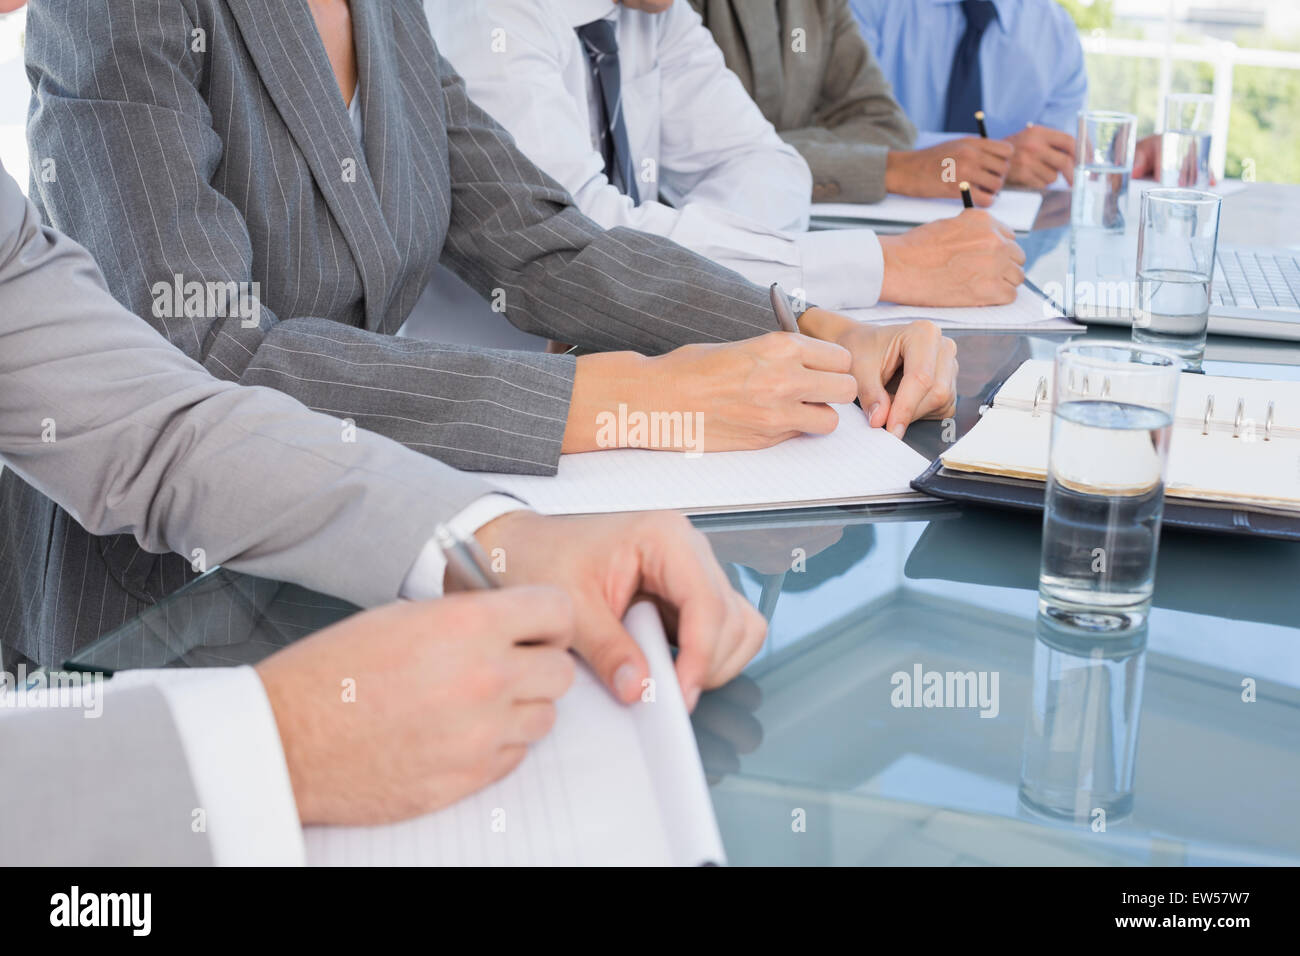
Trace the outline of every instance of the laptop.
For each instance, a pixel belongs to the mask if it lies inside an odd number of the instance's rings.
[[[1300,341],[1300,251],[1279,248],[1219,245],[1211,294],[1209,332],[1213,334]],[[1097,255],[1095,279],[1108,290],[1107,302],[1079,303],[1077,309],[1079,319],[1090,324],[1127,325],[1131,323],[1130,291],[1137,259],[1131,255]]]

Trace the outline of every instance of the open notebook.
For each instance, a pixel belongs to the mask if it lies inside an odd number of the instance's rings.
[[[920,198],[889,194],[882,202],[869,204],[833,203],[814,203],[811,208],[814,226],[859,226],[870,222],[919,225],[958,215],[964,209],[961,198]],[[1032,229],[1043,201],[1042,193],[1003,189],[987,210],[992,216],[1018,232],[1026,232]]]
[[[544,514],[585,514],[653,510],[678,510],[689,514],[768,510],[816,505],[898,502],[923,499],[909,484],[929,462],[883,429],[871,429],[863,412],[854,405],[836,406],[841,421],[833,433],[823,436],[804,435],[766,449],[689,455],[683,452],[639,449],[616,449],[562,456],[556,476],[483,475],[486,479],[528,502],[533,509]],[[708,448],[708,418],[702,423],[703,447]]]
[[[572,687],[558,703],[556,725],[509,776],[446,809],[402,823],[373,827],[310,827],[304,832],[308,865],[696,865],[725,862],[723,848],[699,755],[658,612],[645,601],[630,608],[624,622],[645,653],[654,685],[653,701],[624,705],[616,701],[582,664]]]
[[[1047,298],[1026,284],[1018,287],[1016,301],[1007,305],[972,307],[931,307],[903,306],[890,303],[881,303],[873,307],[842,310],[844,314],[858,321],[874,324],[898,324],[920,319],[928,319],[945,329],[961,328],[990,330],[1039,331],[1065,331],[1080,330],[1085,327],[1070,320]]]
[[[1300,383],[1212,376],[1184,373],[1180,379],[1166,481],[1166,497],[1204,502],[1232,504],[1259,510],[1300,513]],[[1035,414],[1035,394],[1052,396],[1053,363],[1044,359],[1025,362],[1003,385],[978,423],[940,458],[946,470],[1045,481],[1052,419],[1050,398],[1041,398]],[[1116,454],[1123,454],[1122,443],[1130,438],[1143,439],[1136,433],[1116,433]]]

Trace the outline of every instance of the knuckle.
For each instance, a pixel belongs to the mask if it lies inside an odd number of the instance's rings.
[[[775,398],[784,403],[793,401],[798,399],[801,391],[800,385],[789,376],[783,376],[771,387],[770,392]]]
[[[924,319],[914,321],[912,327],[915,333],[928,340],[932,341],[941,337],[942,333],[938,325],[931,320]]]
[[[466,688],[471,697],[478,699],[496,699],[503,695],[507,689],[508,681],[502,662],[498,659],[487,661],[472,671],[465,683]]]
[[[455,633],[472,633],[487,629],[492,615],[491,608],[494,604],[489,594],[459,594],[448,602],[452,615],[451,625]]]
[[[473,766],[482,767],[490,760],[505,732],[504,712],[500,712],[496,719],[489,722],[479,722],[477,726],[465,732],[460,738],[463,748],[465,762]]]
[[[489,757],[481,769],[483,780],[483,785],[494,782],[510,773],[522,762],[528,751],[526,747],[519,745],[502,749],[497,755]]]
[[[850,349],[836,343],[832,343],[832,348],[828,350],[828,356],[831,360],[833,366],[833,370],[840,373],[848,373],[852,367],[853,359],[853,354]]]
[[[648,522],[653,532],[660,532],[667,537],[682,537],[694,530],[694,526],[685,516],[678,512],[649,512],[644,514],[644,520]]]
[[[813,434],[824,435],[834,431],[838,423],[838,416],[833,409],[819,409],[810,421],[809,432]]]
[[[572,684],[576,676],[576,661],[573,655],[563,651],[559,656],[559,660],[557,664],[557,681],[560,687],[558,696],[563,694]]]
[[[557,713],[555,705],[549,701],[545,701],[532,706],[524,722],[523,733],[528,740],[537,740],[548,734],[555,724]]]
[[[763,407],[755,411],[752,418],[753,427],[760,435],[769,436],[777,432],[786,431],[784,416],[779,415],[774,409]]]
[[[931,391],[935,385],[935,380],[933,374],[929,372],[919,371],[915,371],[910,376],[916,385],[925,392]]]
[[[537,596],[544,602],[544,606],[549,615],[553,616],[559,623],[569,628],[575,623],[576,611],[571,595],[566,591],[557,587],[547,587],[537,589]]]
[[[783,332],[775,332],[766,336],[766,347],[769,354],[780,360],[787,360],[799,354],[799,346],[794,336]]]

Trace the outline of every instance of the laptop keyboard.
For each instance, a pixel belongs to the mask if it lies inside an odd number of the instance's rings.
[[[1231,248],[1220,250],[1217,260],[1213,292],[1214,303],[1221,306],[1292,311],[1300,311],[1300,254],[1282,252],[1278,253]]]

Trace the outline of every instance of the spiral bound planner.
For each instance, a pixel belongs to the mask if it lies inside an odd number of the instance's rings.
[[[1236,533],[1300,539],[1300,383],[1184,374],[1179,384],[1165,488],[1167,525]],[[912,484],[915,489],[937,497],[1011,507],[1041,509],[1050,442],[1053,362],[1033,359],[1022,364],[998,391],[976,425]],[[1106,395],[1106,381],[1091,383],[1099,397]]]

